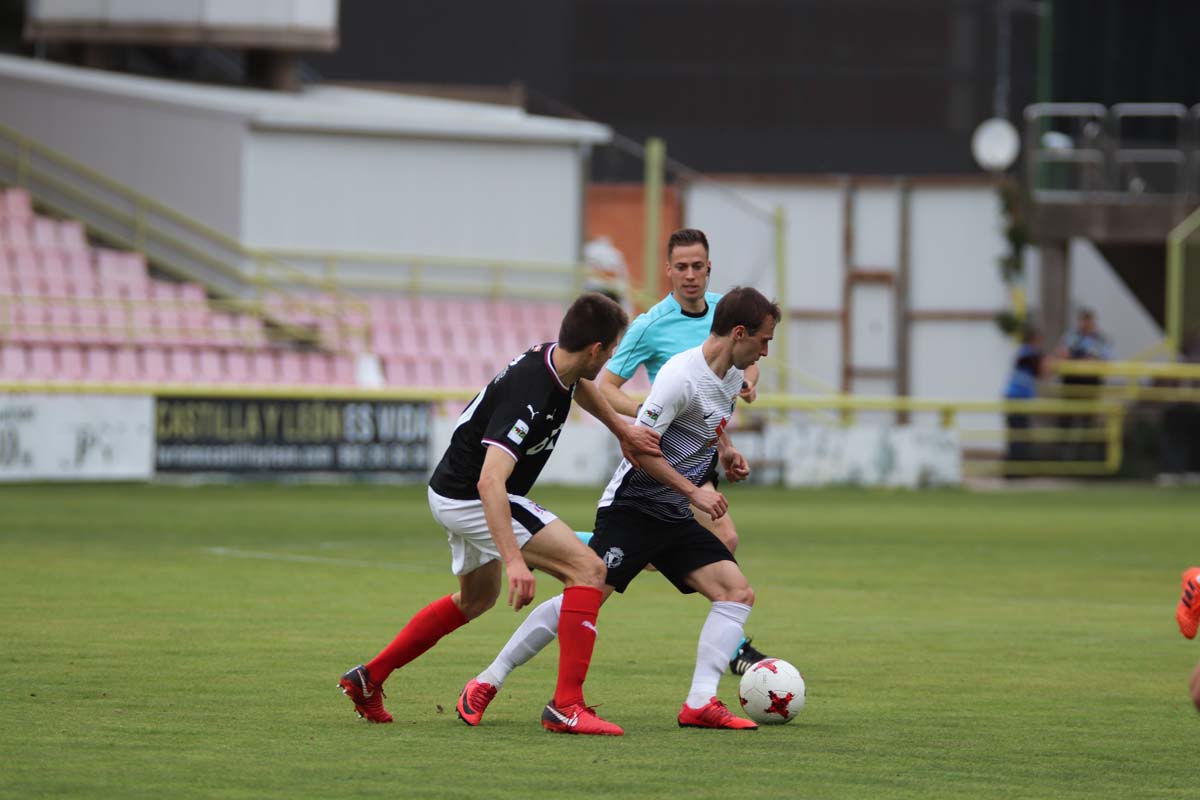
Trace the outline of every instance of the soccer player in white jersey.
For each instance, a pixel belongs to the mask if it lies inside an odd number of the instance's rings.
[[[710,334],[703,344],[672,357],[663,368],[638,414],[637,423],[659,432],[662,455],[641,457],[639,468],[623,460],[601,498],[590,546],[607,565],[603,599],[623,590],[650,562],[683,594],[699,592],[712,603],[700,635],[692,684],[678,717],[680,727],[748,730],[757,728],[752,721],[735,716],[715,695],[731,651],[741,638],[755,595],[726,545],[694,518],[692,505],[719,520],[727,511],[727,501],[718,491],[701,485],[715,451],[732,480],[744,479],[750,473],[746,461],[723,433],[741,387],[745,368],[765,356],[781,313],[779,307],[753,288],[734,288],[717,303]],[[561,599],[556,596],[534,609],[488,668],[466,684],[457,704],[458,715],[469,725],[478,725],[486,708],[513,669],[529,660],[552,640],[558,630]]]
[[[712,325],[714,310],[722,295],[707,290],[712,268],[707,237],[702,230],[687,228],[672,232],[667,243],[666,273],[672,291],[658,303],[634,319],[612,359],[601,372],[598,382],[599,387],[615,410],[631,418],[638,417],[638,402],[623,391],[624,384],[634,376],[640,366],[644,366],[651,381],[655,380],[660,369],[674,355],[703,343],[708,336]],[[712,532],[735,554],[739,541],[735,525],[729,513],[716,519],[694,506],[692,511],[698,521]],[[730,669],[735,674],[743,674],[748,667],[766,657],[746,640],[738,643],[730,655]],[[745,369],[744,385],[739,395],[746,403],[755,401],[759,372],[756,364]],[[717,489],[719,484],[715,456],[701,483],[706,488]],[[579,532],[580,538],[587,542],[591,534]]]

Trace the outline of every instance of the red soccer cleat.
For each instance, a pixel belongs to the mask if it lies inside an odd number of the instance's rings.
[[[757,730],[757,724],[750,720],[735,716],[728,707],[714,696],[702,709],[694,709],[684,703],[678,717],[678,727],[739,730]]]
[[[1195,638],[1200,620],[1200,567],[1191,567],[1182,574],[1182,596],[1176,609],[1176,620],[1182,634],[1189,639]]]
[[[618,736],[623,735],[623,728],[597,717],[594,708],[580,704],[574,704],[561,709],[555,706],[553,700],[546,705],[542,715],[542,726],[550,732],[585,735],[603,735]]]
[[[460,694],[456,707],[458,716],[465,724],[472,726],[479,725],[485,710],[497,693],[497,688],[490,684],[481,682],[476,679],[471,679],[466,685]]]
[[[360,718],[377,723],[391,723],[394,717],[384,709],[382,701],[385,696],[381,685],[372,681],[364,665],[359,665],[346,672],[340,679],[339,684],[344,694],[351,699]]]

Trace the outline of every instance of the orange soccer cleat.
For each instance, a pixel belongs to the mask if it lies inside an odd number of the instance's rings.
[[[1189,639],[1195,638],[1200,620],[1200,567],[1191,567],[1182,574],[1182,595],[1176,610],[1176,620],[1182,634]]]
[[[605,735],[618,736],[623,735],[623,729],[616,725],[600,718],[596,714],[594,708],[578,703],[562,708],[556,707],[552,699],[546,706],[542,715],[542,724],[545,729],[552,732],[585,735]]]
[[[459,697],[456,708],[459,718],[465,723],[471,726],[476,726],[480,724],[482,717],[488,705],[494,698],[497,692],[497,688],[491,684],[481,682],[476,679],[473,679],[466,684]]]
[[[757,730],[758,726],[751,720],[735,716],[724,703],[713,696],[706,705],[699,709],[694,709],[684,703],[678,717],[678,727],[738,730]]]

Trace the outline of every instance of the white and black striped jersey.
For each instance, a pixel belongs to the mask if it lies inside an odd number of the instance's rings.
[[[450,444],[430,479],[429,486],[442,497],[463,500],[479,499],[477,485],[488,447],[498,447],[514,459],[516,465],[506,484],[506,493],[524,496],[530,490],[550,456],[569,413],[576,384],[564,386],[553,366],[552,356],[557,343],[538,344],[518,356],[475,396],[459,417]]]
[[[701,345],[680,353],[669,359],[659,372],[639,413],[637,423],[654,428],[661,436],[659,444],[665,459],[681,474],[695,485],[700,485],[709,467],[716,448],[718,434],[728,423],[743,382],[743,371],[731,366],[723,378],[719,378],[706,363]],[[600,500],[599,508],[627,506],[661,519],[676,520],[692,518],[690,504],[682,494],[659,483],[647,473],[633,468],[627,460],[622,460]]]

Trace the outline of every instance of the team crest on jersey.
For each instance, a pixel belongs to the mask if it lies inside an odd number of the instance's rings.
[[[603,556],[603,560],[607,568],[617,568],[622,564],[624,556],[623,550],[618,547],[610,547]]]
[[[530,429],[528,424],[525,421],[518,419],[508,433],[507,438],[519,445],[523,443]]]
[[[661,405],[653,404],[646,404],[642,409],[641,416],[652,424],[658,421],[663,410]]]

